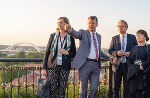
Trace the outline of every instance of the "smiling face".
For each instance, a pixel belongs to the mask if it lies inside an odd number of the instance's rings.
[[[126,34],[127,28],[123,22],[119,21],[117,26],[118,28],[118,32],[123,35]]]
[[[145,42],[146,41],[146,37],[142,34],[138,33],[137,35],[136,33],[136,38],[138,42]]]
[[[98,24],[95,18],[93,21],[90,17],[88,20],[88,30],[92,32],[95,32],[96,30],[96,26],[97,28]]]
[[[57,26],[58,29],[60,30],[64,30],[65,24],[66,24],[63,19],[58,19]]]

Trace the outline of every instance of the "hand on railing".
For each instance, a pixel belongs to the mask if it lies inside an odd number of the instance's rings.
[[[41,76],[42,74],[41,79],[47,79],[47,73],[46,69],[42,69],[41,74]]]
[[[113,61],[113,58],[110,57],[108,60],[111,62]]]

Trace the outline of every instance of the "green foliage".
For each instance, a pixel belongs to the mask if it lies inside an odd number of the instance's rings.
[[[105,83],[101,83],[99,90],[100,91],[97,91],[95,98],[108,98],[108,94],[109,88],[108,87],[108,83],[104,82]]]
[[[44,55],[44,51],[40,52],[30,52],[26,53],[22,51],[20,52],[18,52],[14,55],[7,56],[7,55],[0,53],[0,58],[43,58]],[[5,67],[16,65],[24,65],[28,63],[24,62],[0,62],[0,66],[7,66]]]
[[[30,52],[26,54],[26,53],[22,51],[20,52],[19,52],[14,55],[6,56],[1,53],[0,52],[0,56],[3,56],[4,59],[4,57],[7,58],[43,58],[44,52]],[[28,63],[24,62],[0,62],[0,67],[25,67],[23,66]],[[10,80],[12,80],[18,77],[18,71],[14,71],[13,69],[12,74],[12,78],[11,75],[11,71],[5,71],[5,82],[7,83],[12,81]],[[0,71],[0,83],[3,81],[4,77],[4,72],[2,71]],[[21,76],[26,74],[25,71],[19,71],[19,77],[21,77]]]
[[[69,86],[68,84],[68,92],[66,88],[66,98],[67,98],[67,91],[68,93],[68,97],[70,98],[74,98],[74,95],[76,97],[75,98],[79,98],[79,84],[75,83],[75,87],[74,85],[73,81]],[[102,83],[101,82],[100,87],[97,92],[94,98],[108,98],[108,92],[109,88],[108,87],[108,83]],[[88,93],[90,88],[88,84],[88,86]],[[75,92],[75,94],[73,93]],[[75,90],[75,91],[74,91],[74,90]]]
[[[12,72],[10,71],[0,71],[0,83],[3,81],[4,77],[5,74],[5,82],[8,83],[12,81],[14,79],[19,77],[17,76],[21,77],[26,74],[25,70],[15,71],[17,70],[12,70]],[[25,65],[21,65],[17,64],[16,65],[12,65],[7,67],[13,67],[11,68],[16,67],[22,67]],[[28,74],[30,71],[27,72],[27,73]],[[12,77],[11,75],[12,73]]]
[[[16,53],[16,57],[19,58],[25,58],[26,57],[26,53],[23,51],[19,51],[21,52]]]
[[[68,86],[66,90],[66,98],[67,96],[67,91],[68,93],[68,97],[70,98],[74,98],[74,95],[75,97],[75,98],[79,98],[79,85],[78,84],[74,84],[73,82],[69,85]],[[75,95],[74,94],[75,91]],[[75,86],[74,87],[74,85],[75,85]]]
[[[26,98],[26,88],[24,87],[20,87],[19,90],[19,98]],[[13,87],[12,90],[12,98],[18,98],[18,87]],[[33,89],[32,87],[28,87],[27,90],[27,98],[33,98]],[[5,90],[5,98],[11,98],[11,88],[6,87]],[[0,98],[4,98],[4,89],[0,87]],[[34,96],[35,96],[36,96],[35,91],[34,92]],[[37,97],[35,97],[34,97],[35,98]]]
[[[7,54],[1,53],[0,51],[0,58],[8,57],[7,56]]]
[[[0,72],[0,85],[2,82],[2,74],[3,74],[1,70]]]
[[[13,55],[9,55],[9,56],[6,54],[0,52],[0,58],[43,58],[44,54],[44,51],[38,52],[27,52],[27,53],[23,51],[19,51],[21,52],[17,52],[17,53]]]
[[[44,54],[44,52],[30,52],[26,54],[26,57],[29,58],[43,58]]]
[[[74,98],[79,98],[79,85],[77,84],[76,83],[75,88],[73,84],[70,85],[68,85],[68,91],[66,88],[66,98],[67,98],[67,91],[68,93],[68,98],[72,98],[76,97]],[[100,91],[97,91],[97,93],[95,97],[93,98],[105,98],[103,97],[108,98],[108,85],[101,84],[101,86]],[[20,87],[19,90],[19,98],[25,98],[26,96],[26,88],[24,87]],[[32,87],[28,87],[27,90],[27,98],[33,98],[33,89]],[[18,96],[18,89],[17,87],[13,87],[12,91],[12,95],[13,97],[11,98],[17,98]],[[6,87],[5,90],[5,96],[6,98],[10,98],[11,94],[11,88]],[[3,92],[4,92],[3,88],[0,87],[0,98],[3,98]],[[34,97],[36,98],[36,88],[35,86]],[[88,90],[89,92],[89,87]],[[75,95],[74,93],[75,91]],[[104,88],[105,87],[107,88]]]
[[[68,94],[68,98],[72,98],[76,97],[74,98],[79,98],[79,84],[75,84],[74,86],[73,81],[72,83],[68,85],[68,89],[66,89],[66,98],[67,98],[67,94]],[[104,82],[106,83],[101,83],[100,86],[99,90],[97,92],[95,97],[93,98],[108,98],[108,93],[109,89],[108,87],[108,83]],[[19,98],[26,98],[26,88],[23,86],[22,85],[19,89]],[[33,98],[33,87],[31,86],[32,87],[28,87],[27,90],[27,98]],[[11,98],[11,88],[9,87],[5,87],[5,94],[5,98]],[[13,87],[12,90],[12,98],[18,98],[18,87]],[[4,93],[4,90],[1,86],[0,88],[0,98],[3,98],[4,96],[3,97]],[[34,98],[36,98],[36,86],[34,86]],[[123,89],[121,85],[121,91],[120,89],[121,92],[121,96],[123,91],[122,90]],[[89,88],[88,86],[88,90],[89,92]],[[75,95],[74,93],[75,91]]]

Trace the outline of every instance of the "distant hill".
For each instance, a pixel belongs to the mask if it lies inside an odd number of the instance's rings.
[[[29,50],[29,49],[32,50],[36,50],[31,46],[15,46],[15,49],[20,48],[21,49],[22,48],[26,50],[26,49]],[[5,49],[9,47],[9,45],[0,45],[0,50],[1,50]],[[37,46],[43,50],[45,50],[46,47],[44,46]]]
[[[8,45],[0,45],[0,50],[6,49],[6,48],[10,46]]]

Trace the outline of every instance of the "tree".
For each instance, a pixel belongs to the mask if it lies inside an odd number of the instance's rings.
[[[11,73],[11,70],[4,71],[0,71],[0,83],[3,82],[4,77],[5,75],[5,82],[8,83],[12,81],[13,79],[18,78],[18,71],[14,69],[13,69]],[[25,70],[21,70],[20,72],[19,70],[19,77],[20,77],[26,74]],[[15,65],[7,66],[9,67],[13,67],[11,68],[16,67],[24,67],[24,65],[16,64]],[[30,72],[29,70],[28,73]],[[11,76],[12,73],[12,78]]]
[[[19,58],[25,58],[26,57],[26,53],[23,51],[19,51],[21,52],[16,53],[16,57]]]
[[[6,57],[8,55],[0,52],[0,57],[3,58],[1,57]]]
[[[43,58],[44,54],[44,52],[30,52],[28,53],[27,53],[26,57],[29,58]]]

